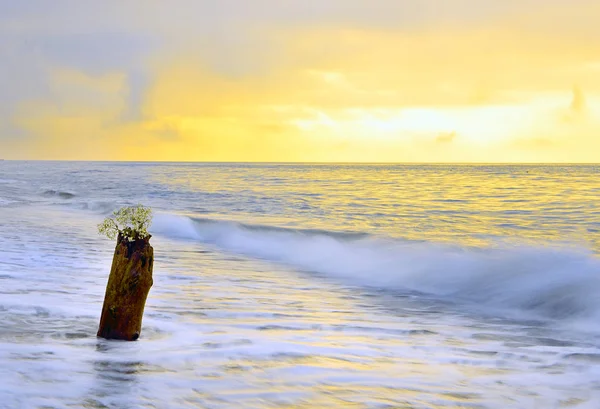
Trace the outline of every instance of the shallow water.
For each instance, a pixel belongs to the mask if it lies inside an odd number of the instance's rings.
[[[595,408],[600,407],[600,170],[599,166],[329,165],[159,164],[32,162],[0,161],[0,408],[303,408],[328,407],[381,408]],[[99,340],[95,336],[114,244],[96,235],[95,226],[114,208],[139,202],[152,206],[157,213],[151,229],[156,256],[153,287],[147,303],[141,340],[133,343]]]

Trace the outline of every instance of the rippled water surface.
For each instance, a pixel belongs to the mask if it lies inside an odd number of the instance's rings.
[[[0,408],[600,408],[600,167],[591,165],[319,165],[18,162],[0,161]],[[130,343],[100,340],[95,337],[114,244],[96,234],[96,224],[118,207],[139,202],[151,206],[156,212],[151,231],[155,250],[154,285],[148,297],[141,340]]]

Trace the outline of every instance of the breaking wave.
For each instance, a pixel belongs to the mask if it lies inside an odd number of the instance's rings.
[[[43,196],[50,197],[58,197],[62,199],[71,199],[75,197],[76,195],[72,193],[63,191],[51,190],[45,190],[47,191],[43,192]]]
[[[583,248],[547,246],[502,246],[474,248],[427,242],[419,242],[377,237],[365,234],[348,234],[309,230],[298,230],[243,224],[234,222],[192,218],[167,214],[157,214],[151,232],[174,238],[199,241],[232,252],[288,265],[298,269],[323,274],[357,285],[403,291],[415,291],[465,303],[471,303],[490,308],[523,312],[541,319],[600,318],[600,260],[590,251]]]

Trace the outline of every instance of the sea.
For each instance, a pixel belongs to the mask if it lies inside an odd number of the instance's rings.
[[[1,161],[0,166],[0,408],[288,408],[495,408],[600,408],[600,165],[162,163]],[[97,233],[97,225],[119,207],[140,204],[153,208],[154,283],[147,301],[140,340],[135,342],[107,341],[96,335],[115,243]]]

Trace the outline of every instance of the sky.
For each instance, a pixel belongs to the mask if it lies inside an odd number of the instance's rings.
[[[600,162],[600,4],[597,0],[231,0],[22,1],[0,0],[0,159],[176,161],[359,162]]]

